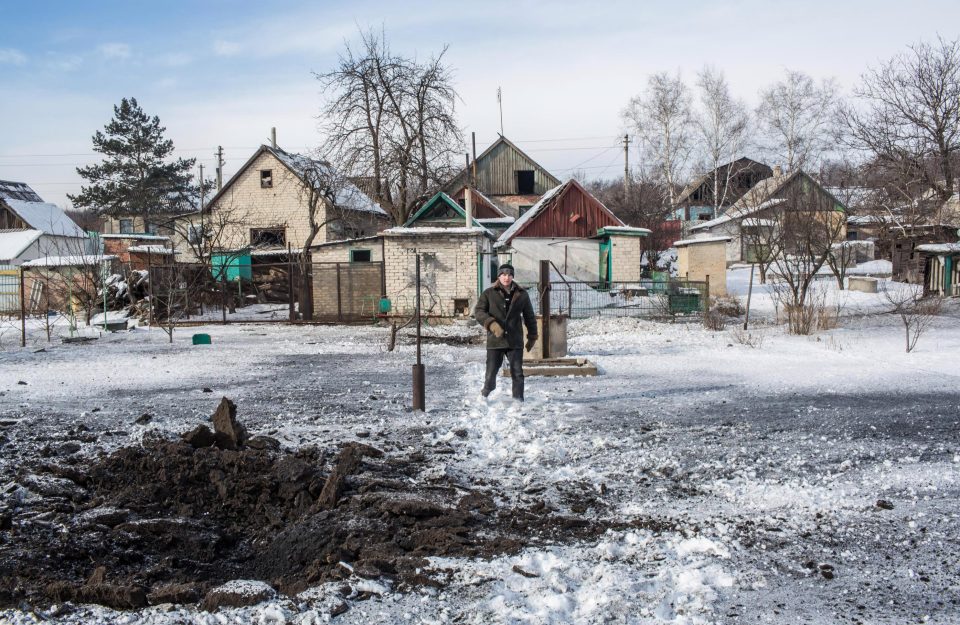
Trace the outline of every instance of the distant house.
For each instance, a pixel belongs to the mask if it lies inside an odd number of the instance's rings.
[[[473,166],[470,170],[464,169],[445,185],[442,190],[449,195],[458,197],[465,185],[469,183],[473,184],[477,190],[507,216],[518,217],[535,204],[546,191],[559,185],[560,181],[510,141],[501,135],[495,142],[476,158],[476,168],[475,183],[470,183],[474,179]]]
[[[720,217],[692,226],[690,230],[691,238],[727,237],[726,263],[757,262],[757,251],[754,246],[772,234],[777,226],[777,216],[783,211],[792,211],[809,216],[812,220],[817,214],[826,215],[828,219],[845,219],[846,207],[814,179],[801,170],[784,175],[777,168],[772,177],[766,178],[757,183]],[[845,240],[845,224],[840,224],[838,242]]]
[[[939,244],[921,244],[916,247],[916,251],[921,259],[923,291],[925,295],[930,294],[944,296],[960,296],[960,243],[941,243]]]
[[[45,202],[29,186],[22,182],[0,181],[0,264],[19,265],[26,261],[39,258],[82,255],[89,252],[89,240],[85,232],[67,216],[65,212],[54,204]]]
[[[330,164],[301,155],[289,153],[277,147],[262,145],[206,205],[202,216],[212,224],[224,224],[216,246],[226,249],[250,248],[264,252],[285,253],[288,246],[298,251],[306,242],[310,229],[306,198],[307,182],[311,171],[335,174]],[[322,202],[316,220],[322,225],[313,243],[317,244],[372,235],[389,225],[389,215],[351,182],[341,179],[334,203]]]
[[[743,157],[703,174],[684,188],[676,200],[678,208],[673,218],[685,221],[706,221],[719,216],[715,212],[718,205],[721,213],[734,204],[760,181],[773,176],[773,169],[765,164]]]
[[[526,284],[535,283],[539,275],[539,261],[550,260],[560,273],[578,280],[593,282],[635,282],[640,280],[641,238],[651,234],[646,228],[630,228],[575,180],[571,179],[547,192],[535,205],[499,236],[495,246],[502,260],[509,259],[515,267],[517,279]]]

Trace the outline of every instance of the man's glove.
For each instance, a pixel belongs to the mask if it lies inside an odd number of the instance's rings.
[[[487,329],[491,332],[498,338],[502,338],[504,335],[504,330],[502,326],[496,321],[492,321]]]
[[[525,348],[527,352],[531,352],[538,337],[536,336],[529,336],[526,343]]]

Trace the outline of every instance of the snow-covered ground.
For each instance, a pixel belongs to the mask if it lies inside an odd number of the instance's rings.
[[[447,586],[400,594],[384,581],[354,579],[353,590],[373,592],[372,600],[352,602],[336,623],[960,623],[960,466],[960,305],[953,300],[911,354],[904,353],[903,326],[880,295],[836,291],[830,278],[821,283],[841,316],[838,328],[807,337],[788,336],[773,321],[776,311],[765,286],[754,285],[749,336],[734,327],[715,333],[693,323],[668,324],[629,319],[571,321],[569,352],[596,362],[602,374],[591,378],[527,378],[526,404],[515,404],[502,387],[486,400],[479,397],[484,355],[482,347],[430,342],[422,350],[427,368],[427,413],[408,412],[414,349],[408,339],[386,352],[387,330],[374,327],[238,325],[178,329],[173,343],[157,328],[105,335],[93,342],[0,352],[0,474],[4,478],[79,421],[99,435],[80,454],[136,443],[150,429],[177,434],[206,419],[224,394],[238,403],[238,416],[254,434],[270,434],[289,447],[368,437],[388,452],[421,450],[430,459],[421,479],[442,475],[500,492],[503,502],[530,505],[540,502],[558,512],[607,521],[611,529],[596,540],[535,544],[517,555],[490,560],[434,558],[431,570],[446,574]],[[324,623],[341,597],[338,583],[250,607],[210,614],[186,607],[157,606],[131,614],[87,606],[53,620],[74,623]],[[0,612],[0,622],[33,623],[50,616],[26,611]],[[727,281],[732,293],[745,296],[749,270],[733,270]],[[462,337],[477,331],[460,325],[427,333]],[[194,331],[212,335],[213,345],[191,346]],[[145,426],[133,423],[144,412],[154,417]]]

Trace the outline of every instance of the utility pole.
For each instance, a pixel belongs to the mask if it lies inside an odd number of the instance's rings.
[[[630,195],[629,161],[629,152],[628,150],[630,141],[629,134],[625,134],[623,139],[624,151],[624,182],[625,200],[629,203]]]
[[[497,97],[500,115],[500,135],[503,136],[503,124],[502,101],[502,90],[498,85],[497,93]]]
[[[222,169],[224,164],[223,155],[223,150],[222,146],[218,146],[217,153],[216,152],[217,162],[216,175],[217,189],[218,193],[222,187]]]

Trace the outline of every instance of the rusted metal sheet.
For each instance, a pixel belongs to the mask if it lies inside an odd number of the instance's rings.
[[[557,196],[551,199],[527,225],[518,231],[515,236],[530,237],[586,238],[595,237],[599,228],[610,226],[623,226],[623,222],[616,217],[600,202],[574,181],[569,181],[565,189]]]

